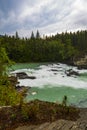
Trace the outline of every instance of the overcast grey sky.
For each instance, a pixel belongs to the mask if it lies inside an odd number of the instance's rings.
[[[0,0],[0,34],[15,34],[16,31],[18,31],[19,35],[24,37],[26,36],[28,37],[31,33],[31,31],[34,31],[36,34],[37,29],[38,29],[42,36],[43,34],[50,35],[57,33],[63,32],[67,30],[68,31],[73,31],[87,29],[87,0]]]

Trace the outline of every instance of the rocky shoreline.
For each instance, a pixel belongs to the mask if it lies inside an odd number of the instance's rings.
[[[80,108],[79,118],[75,121],[64,120],[64,119],[57,120],[53,122],[47,122],[42,124],[36,125],[32,125],[28,124],[30,125],[26,124],[28,125],[19,126],[13,130],[87,130],[87,108]]]
[[[82,55],[84,56],[80,56],[74,60],[73,64],[79,68],[77,69],[87,69],[87,55]]]
[[[87,108],[80,108],[70,107],[62,106],[58,104],[47,102],[37,100],[33,101],[32,101],[26,104],[22,104],[22,105],[21,109],[19,105],[15,106],[6,106],[0,107],[0,130],[87,130]]]
[[[34,127],[41,126],[42,124],[42,129],[40,130],[44,130],[43,124],[47,123],[47,122],[51,124],[51,123],[62,120],[66,120],[67,122],[67,120],[73,122],[71,121],[76,121],[79,117],[79,109],[74,107],[68,106],[63,106],[62,104],[58,104],[44,101],[37,100],[31,101],[30,102],[25,104],[26,103],[22,103],[20,107],[20,104],[15,106],[4,106],[0,108],[0,130],[15,130],[20,128],[21,126],[21,130],[27,130],[22,127],[28,126],[28,129],[31,130],[30,127],[31,126],[36,126]],[[38,130],[40,129],[35,129]]]

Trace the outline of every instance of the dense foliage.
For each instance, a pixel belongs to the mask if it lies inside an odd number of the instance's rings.
[[[40,38],[40,35],[38,30],[35,37],[33,31],[30,38],[19,38],[17,31],[15,35],[16,36],[6,36],[8,35],[2,36],[0,38],[0,45],[5,48],[8,54],[9,58],[13,60],[13,61],[20,62],[52,62],[57,62],[72,61],[74,57],[80,55],[78,54],[82,54],[87,52],[87,31],[80,31],[72,33],[71,32],[69,33],[65,32],[67,33],[56,34],[55,36]]]
[[[0,106],[13,105],[19,104],[20,102],[20,96],[17,92],[12,86],[8,86],[8,87],[4,85],[1,86],[0,84]]]
[[[14,85],[16,84],[13,85],[10,81],[8,76],[6,72],[7,72],[7,67],[12,63],[7,55],[6,51],[4,50],[6,49],[1,47],[0,50],[0,103],[1,107],[3,105],[14,105],[20,103],[21,98],[22,96],[21,95],[17,93],[17,90],[16,92]]]

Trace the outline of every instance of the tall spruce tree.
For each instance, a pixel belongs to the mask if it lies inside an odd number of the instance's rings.
[[[35,37],[33,32],[32,30],[31,37],[29,38],[34,39]]]
[[[36,39],[39,39],[40,38],[40,34],[38,30],[37,29],[36,35]]]
[[[15,34],[16,39],[20,38],[19,37],[17,30]]]

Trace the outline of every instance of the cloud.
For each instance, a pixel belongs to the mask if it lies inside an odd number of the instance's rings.
[[[7,0],[7,2],[9,1],[9,5],[8,3],[6,8],[6,2],[5,4],[5,9],[4,7],[4,3],[1,0],[1,6],[3,4],[3,9],[0,5],[0,22],[1,26],[0,27],[1,32],[4,33],[12,34],[17,31],[20,35],[21,36],[29,36],[32,30],[33,30],[35,33],[37,29],[40,31],[41,35],[46,34],[51,35],[49,34],[54,34],[58,32],[73,30],[83,29],[87,29],[87,8],[86,10],[87,4],[87,0],[74,0],[76,1],[70,0],[66,0],[68,1],[62,0],[43,0],[45,1],[37,0],[32,0],[34,1],[28,0],[24,1],[24,0],[15,0],[11,1],[11,0]]]

